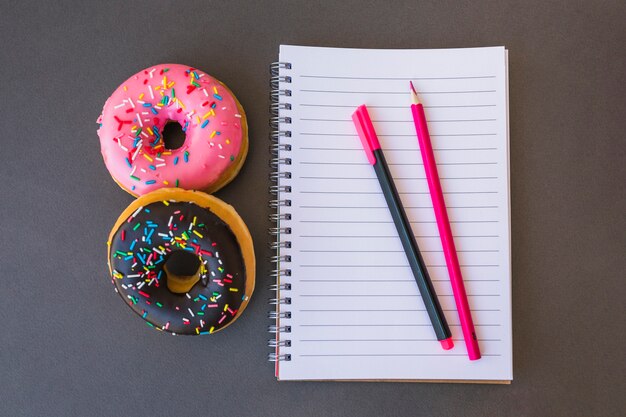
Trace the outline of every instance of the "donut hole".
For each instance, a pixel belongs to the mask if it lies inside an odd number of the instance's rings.
[[[187,293],[200,279],[201,262],[197,255],[185,250],[171,252],[165,261],[163,269],[166,274],[167,284],[168,289],[174,293]]]
[[[181,126],[178,122],[172,121],[168,121],[165,125],[162,130],[162,135],[164,147],[169,150],[174,150],[178,149],[184,145],[186,139],[186,135]]]

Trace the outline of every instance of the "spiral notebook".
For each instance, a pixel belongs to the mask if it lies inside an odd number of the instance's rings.
[[[422,50],[375,50],[285,46],[280,47],[279,62],[272,65],[272,194],[274,247],[275,310],[270,312],[271,354],[278,380],[393,380],[483,382],[509,382],[512,378],[511,279],[508,132],[508,61],[505,47]],[[453,334],[454,349],[444,352],[435,337],[372,166],[368,164],[350,116],[359,104],[367,104],[396,185]],[[468,361],[410,111],[409,79],[415,84],[425,109],[456,245],[483,357],[477,361]]]

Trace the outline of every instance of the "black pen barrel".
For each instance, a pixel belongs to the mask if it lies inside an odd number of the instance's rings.
[[[373,165],[378,179],[409,263],[436,335],[438,341],[451,338],[451,333],[431,280],[420,252],[411,227],[394,184],[381,148],[373,151],[377,162]]]

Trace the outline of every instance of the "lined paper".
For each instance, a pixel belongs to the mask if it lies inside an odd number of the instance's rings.
[[[280,158],[291,158],[291,165],[281,166],[281,170],[292,172],[291,179],[281,179],[280,185],[291,186],[292,191],[279,197],[291,200],[291,207],[281,207],[281,213],[291,213],[291,220],[280,222],[292,232],[281,237],[293,243],[279,254],[292,256],[281,268],[291,268],[291,276],[281,277],[283,283],[291,283],[291,290],[280,295],[291,297],[291,304],[281,308],[292,313],[291,319],[281,319],[280,326],[290,326],[292,332],[280,334],[280,338],[291,340],[291,347],[280,347],[280,354],[290,354],[292,360],[278,364],[278,377],[282,380],[321,379],[512,380],[510,237],[506,51],[503,47],[435,50],[368,50],[281,46],[280,61],[291,63],[291,69],[281,70],[281,75],[291,77],[291,83],[282,82],[279,88],[291,90],[291,95],[280,100],[291,105],[291,110],[281,110],[280,116],[291,118],[292,124],[281,124],[280,129],[292,131],[292,137],[280,139],[291,146],[291,151],[281,151]],[[455,349],[444,352],[437,342],[372,166],[368,164],[350,116],[359,104],[367,105],[396,185],[452,331]],[[474,363],[468,360],[410,111],[409,79],[415,84],[425,109],[449,216],[483,357]]]

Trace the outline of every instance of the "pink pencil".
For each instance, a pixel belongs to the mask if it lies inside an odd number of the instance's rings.
[[[417,134],[424,167],[435,214],[437,224],[442,244],[446,263],[463,334],[470,360],[480,359],[481,355],[470,310],[451,229],[444,200],[429,133],[423,107],[418,98],[412,82],[410,82],[413,103],[411,109]]]

